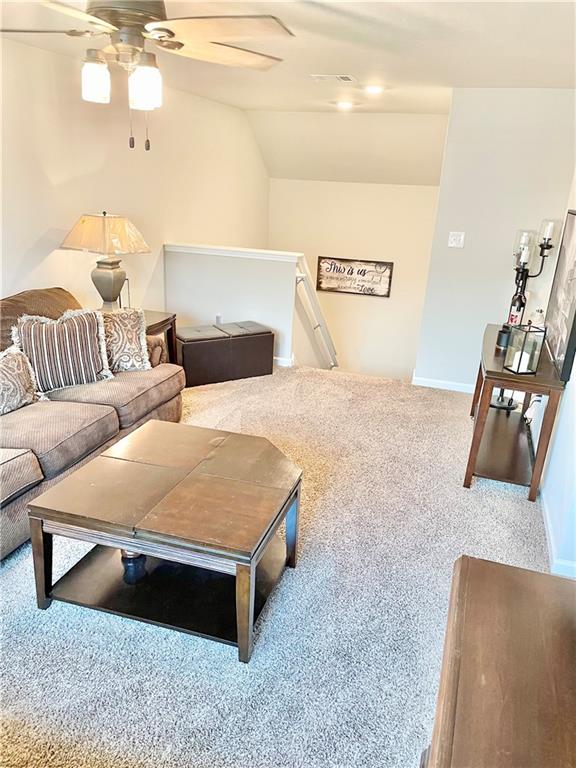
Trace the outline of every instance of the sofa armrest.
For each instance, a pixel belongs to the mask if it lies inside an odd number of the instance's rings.
[[[166,345],[162,336],[151,336],[147,335],[146,340],[149,358],[152,368],[156,367],[162,363],[166,363],[168,359]]]

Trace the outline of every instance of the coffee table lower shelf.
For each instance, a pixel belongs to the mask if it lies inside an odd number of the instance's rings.
[[[173,629],[231,645],[238,646],[237,637],[235,576],[147,556],[144,563],[135,563],[125,567],[118,549],[97,545],[56,582],[49,594],[50,599],[66,602]],[[256,620],[282,573],[286,560],[286,544],[275,534],[257,566],[254,613]]]

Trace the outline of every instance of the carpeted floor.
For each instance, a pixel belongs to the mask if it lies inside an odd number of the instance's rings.
[[[524,489],[479,480],[467,491],[461,483],[471,434],[468,396],[356,375],[307,369],[290,369],[268,377],[189,390],[185,394],[185,422],[266,436],[304,468],[300,561],[297,570],[285,572],[260,621],[251,664],[239,664],[234,648],[57,602],[44,612],[36,610],[29,544],[4,562],[2,570],[3,637],[2,680],[4,723],[2,768],[244,768],[415,768],[432,726],[451,573],[454,560],[464,553],[542,570],[548,569],[540,506],[527,502]],[[56,569],[60,573],[83,552],[81,544],[56,539]]]

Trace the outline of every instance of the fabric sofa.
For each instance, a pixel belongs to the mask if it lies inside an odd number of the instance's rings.
[[[182,407],[181,392],[186,385],[182,367],[167,363],[165,346],[162,337],[146,337],[152,370],[116,373],[113,379],[51,391],[48,400],[41,400],[0,417],[0,560],[29,538],[27,506],[33,498],[149,419],[157,419],[176,422],[180,420]],[[73,295],[59,287],[28,291],[0,300],[0,350],[11,345],[11,328],[21,314],[38,315],[56,319],[69,309],[80,309],[80,305]]]

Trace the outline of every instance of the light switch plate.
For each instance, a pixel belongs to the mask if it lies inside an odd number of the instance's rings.
[[[463,248],[465,239],[465,232],[458,232],[450,231],[448,239],[448,247],[457,248]]]

